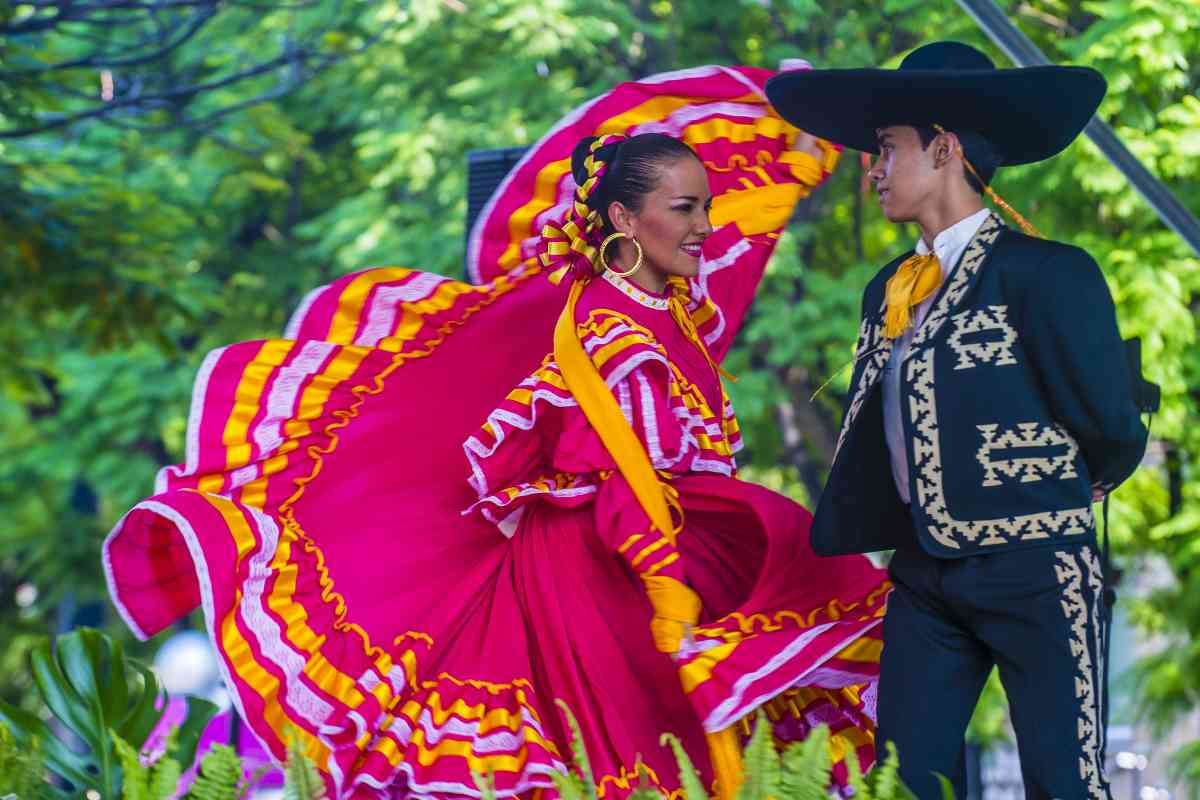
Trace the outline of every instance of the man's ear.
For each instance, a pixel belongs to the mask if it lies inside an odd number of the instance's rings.
[[[961,146],[957,137],[953,132],[939,133],[932,144],[935,167],[941,167],[953,162],[956,154],[961,152]]]
[[[635,228],[633,215],[628,208],[618,201],[613,201],[608,208],[608,216],[616,232],[621,232],[633,238]]]

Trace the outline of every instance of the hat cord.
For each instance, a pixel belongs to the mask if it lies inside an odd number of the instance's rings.
[[[984,189],[989,198],[1013,220],[1028,235],[1040,238],[1045,238],[1035,226],[1008,203],[985,181],[981,177],[973,165],[966,156],[960,144],[956,142],[956,151],[969,171]],[[942,135],[948,133],[942,126],[935,123],[931,126]]]

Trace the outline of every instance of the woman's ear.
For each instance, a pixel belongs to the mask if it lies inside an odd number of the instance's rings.
[[[633,237],[635,227],[633,219],[633,215],[628,208],[618,201],[613,201],[608,208],[608,216],[616,232],[624,233],[628,236]]]

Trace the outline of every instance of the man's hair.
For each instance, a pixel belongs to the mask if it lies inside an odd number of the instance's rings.
[[[957,135],[965,157],[976,170],[983,183],[981,183],[964,164],[964,175],[967,185],[982,196],[986,185],[990,184],[996,170],[1001,164],[1000,157],[990,142],[982,135],[973,131],[957,130],[952,132]],[[939,132],[931,126],[915,126],[923,149],[927,149]]]

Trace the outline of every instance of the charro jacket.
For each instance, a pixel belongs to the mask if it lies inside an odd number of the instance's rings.
[[[896,548],[916,534],[924,550],[936,556],[954,557],[1095,539],[1092,486],[1111,489],[1131,474],[1141,460],[1148,434],[1139,417],[1110,294],[1099,267],[1082,249],[1013,232],[993,214],[983,223],[937,295],[900,367],[901,410],[911,491],[911,507],[902,502],[895,488],[883,428],[881,378],[891,355],[891,340],[884,336],[884,285],[911,252],[892,260],[867,286],[850,392],[831,472],[811,526],[813,548],[825,556]]]

